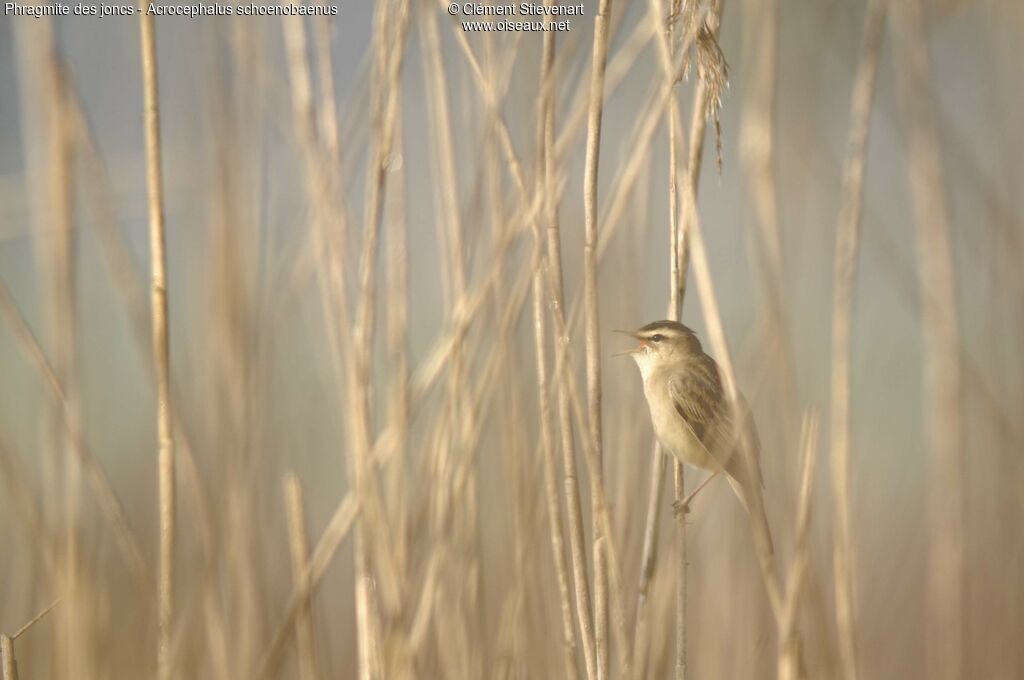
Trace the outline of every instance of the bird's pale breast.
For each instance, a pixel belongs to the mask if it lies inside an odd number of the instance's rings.
[[[653,428],[656,436],[662,447],[680,461],[704,469],[717,470],[718,466],[701,443],[676,409],[673,401],[668,393],[668,388],[664,373],[654,373],[647,378],[644,383],[645,394],[650,410]]]

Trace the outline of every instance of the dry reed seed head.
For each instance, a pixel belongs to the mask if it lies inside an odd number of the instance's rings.
[[[672,32],[681,17],[683,20],[683,28],[684,32],[690,29],[684,10],[690,14],[694,11],[691,6],[695,3],[690,0],[684,3],[680,0],[667,0],[668,11],[665,17],[665,25],[666,31]]]
[[[706,119],[713,120],[715,129],[717,160],[719,175],[722,170],[722,139],[720,119],[720,112],[722,104],[722,94],[728,86],[728,64],[715,35],[706,21],[701,24],[696,37],[698,76],[705,90],[704,114]]]
[[[675,34],[682,39],[682,44],[688,44],[687,37],[696,35],[700,25],[699,16],[700,0],[683,0],[680,7],[680,0],[672,0],[670,13],[666,21],[666,29],[671,30],[680,18],[682,22],[682,31]],[[689,80],[691,65],[690,51],[688,48],[683,56],[681,75],[677,76],[677,83],[679,78]]]

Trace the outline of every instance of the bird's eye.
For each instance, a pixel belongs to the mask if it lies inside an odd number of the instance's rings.
[[[663,335],[659,334],[654,334],[656,335],[651,336],[650,340],[656,343],[661,341],[665,339]]]

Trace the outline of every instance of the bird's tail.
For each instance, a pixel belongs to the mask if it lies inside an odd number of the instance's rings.
[[[759,550],[765,552],[770,556],[775,552],[765,509],[763,495],[760,484],[753,480],[749,474],[734,475],[734,469],[729,469],[727,479],[744,506],[750,519],[755,541]],[[736,460],[742,465],[742,459],[738,456]],[[730,465],[730,468],[734,468],[739,466]]]

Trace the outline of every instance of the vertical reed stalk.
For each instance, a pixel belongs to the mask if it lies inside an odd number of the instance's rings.
[[[73,164],[75,151],[69,113],[68,90],[51,31],[47,30],[40,49],[45,61],[46,96],[49,106],[49,184],[50,222],[44,232],[37,235],[45,248],[44,289],[48,291],[47,330],[53,370],[62,387],[67,406],[66,416],[72,424],[71,430],[77,431],[81,420],[76,369],[75,364],[78,325],[75,304],[76,257],[75,252]],[[80,579],[79,515],[81,502],[81,469],[74,453],[74,443],[66,428],[61,426],[57,415],[51,411],[51,432],[47,433],[63,468],[64,540],[61,590],[74,605],[63,609],[57,647],[65,675],[89,676],[88,646],[83,638],[84,627],[74,614],[88,605],[80,599],[85,595]],[[52,409],[59,409],[60,405],[54,402]]]
[[[599,677],[608,677],[609,650],[608,649],[608,558],[606,550],[606,537],[602,534],[594,544],[595,620],[595,646],[597,657]],[[602,583],[603,587],[597,586]],[[595,536],[597,532],[595,527]]]
[[[553,324],[552,333],[554,338],[559,427],[561,432],[564,486],[578,621],[583,647],[583,652],[588,680],[597,680],[594,633],[582,514],[571,414],[568,371],[560,363],[564,349],[570,341],[561,311],[564,307],[564,290],[561,254],[561,240],[557,212],[553,210],[547,217],[547,267],[550,302],[556,322],[562,317],[563,324]],[[554,157],[549,147],[547,162],[546,175],[552,178]],[[553,128],[553,120],[545,124]],[[550,140],[552,131],[547,133]]]
[[[871,0],[867,7],[857,72],[855,76],[837,230],[835,259],[832,326],[832,392],[831,396],[832,482],[835,506],[833,558],[836,618],[841,667],[844,680],[856,680],[857,673],[851,505],[850,414],[851,348],[852,320],[862,215],[866,156],[885,14],[886,0]]]
[[[408,338],[409,331],[408,230],[406,222],[406,165],[404,161],[404,139],[401,116],[395,120],[394,156],[399,166],[395,171],[394,188],[389,195],[386,241],[387,249],[387,304],[386,327],[389,359],[394,369],[389,397],[389,426],[394,436],[394,456],[390,466],[389,490],[392,503],[392,523],[399,579],[405,580],[408,576],[408,549],[409,539],[407,506],[408,498],[407,473],[410,416]],[[396,106],[401,111],[401,91],[394,93],[398,99]]]
[[[484,662],[482,651],[460,642],[471,637],[467,627],[480,624],[481,582],[479,578],[479,561],[474,555],[479,544],[479,526],[475,498],[476,457],[472,441],[476,427],[475,414],[468,388],[466,334],[470,325],[464,313],[467,295],[467,277],[464,259],[465,244],[457,194],[458,184],[453,135],[455,131],[449,106],[447,76],[444,68],[435,8],[426,3],[420,26],[425,48],[424,62],[432,146],[436,161],[437,189],[440,199],[436,214],[439,237],[445,248],[442,264],[449,285],[445,287],[446,316],[454,331],[448,376],[447,428],[450,441],[442,446],[452,453],[450,469],[460,471],[444,481],[444,495],[455,494],[459,485],[455,478],[465,474],[467,482],[460,485],[466,497],[457,499],[465,511],[452,519],[451,536],[442,540],[452,540],[452,550],[448,551],[448,558],[465,560],[459,566],[470,578],[459,582],[444,579],[443,590],[455,589],[451,596],[466,608],[459,612],[457,637],[463,672],[475,675],[481,673]],[[447,514],[452,506],[445,504]]]
[[[682,64],[686,63],[688,50],[696,36],[696,10],[690,3],[684,7],[680,0],[670,0],[670,6],[663,36],[656,32],[667,91],[669,148],[670,276],[668,319],[681,320],[689,263],[689,222],[685,211],[681,230],[679,196],[678,139],[680,120],[675,90],[680,78],[676,65],[677,52],[682,58]],[[636,640],[645,637],[644,627],[647,595],[656,557],[656,539],[666,458],[657,442],[654,448],[641,563],[636,623]],[[684,517],[675,527],[676,556],[679,567],[676,592],[676,643],[675,674],[684,678],[686,670],[686,530]],[[685,181],[690,186],[684,197],[697,195],[707,118],[705,114],[707,90],[703,80],[699,80],[695,89],[689,146],[690,151]],[[685,479],[683,465],[677,461],[672,461],[675,499],[681,503],[685,497]],[[712,22],[717,32],[721,2],[716,2],[710,9]],[[652,3],[651,14],[659,32],[661,26],[657,3]],[[683,24],[681,36],[674,31],[674,24],[682,18]],[[681,39],[681,44],[677,44],[677,34]]]
[[[155,35],[154,18],[144,12],[140,17],[144,102],[144,110],[151,273],[152,336],[157,392],[157,423],[159,450],[159,504],[160,550],[158,585],[158,676],[162,680],[172,677],[171,646],[174,605],[175,489],[174,449],[171,416],[169,368],[169,344],[164,213]]]
[[[719,364],[726,393],[731,403],[736,404],[738,395],[732,361],[716,296],[706,248],[691,185],[687,183],[685,187],[688,195],[684,197],[684,205],[691,228],[693,263],[700,301],[712,348]],[[782,587],[774,570],[771,547],[758,538],[761,533],[754,531],[755,547],[768,597],[777,624],[782,608]],[[742,452],[750,465],[750,459],[753,454],[747,441],[743,437]]]
[[[675,93],[675,82],[670,80],[669,84],[672,101],[667,118],[669,143],[669,249],[670,261],[669,320],[681,320],[683,300],[681,294],[683,283],[680,266],[680,245],[678,198],[678,138]],[[678,680],[685,680],[687,669],[687,557],[686,518],[685,513],[674,523],[677,569],[675,613],[675,652],[674,677]],[[684,467],[681,461],[673,460],[674,495],[677,502],[685,498],[685,482]],[[676,50],[674,25],[675,21],[670,19],[666,24],[669,64],[673,63]],[[682,8],[682,0],[670,0],[670,17],[678,17]],[[660,481],[652,481],[652,492],[660,492]],[[654,463],[655,470],[664,471],[664,462]],[[664,456],[664,452],[658,451],[656,455]],[[666,78],[671,78],[671,74],[666,73]]]
[[[559,388],[566,387],[570,393],[566,397],[574,397],[572,380],[564,365],[567,359],[569,331],[562,305],[564,301],[560,254],[555,263],[550,254],[552,233],[558,238],[557,219],[548,226],[549,242],[549,264],[555,264],[547,270],[548,284],[553,292],[551,306],[556,345],[555,372],[559,380]],[[524,202],[529,203],[521,167],[513,148],[508,130],[498,110],[499,101],[492,92],[493,88],[482,72],[463,31],[456,30],[453,34],[468,60],[496,126],[501,146],[513,178]],[[622,659],[623,670],[630,667],[629,652],[624,609],[622,605],[621,571],[613,537],[604,528],[607,540],[608,574],[612,586],[609,600],[614,627],[613,631],[621,648],[625,650]],[[567,442],[569,448],[563,447],[563,459],[567,466],[571,464],[574,470],[570,477],[575,480],[575,456],[568,456],[572,449],[572,432],[564,427],[572,428],[572,413],[568,408],[563,412],[560,406],[559,416],[563,431],[563,443]],[[595,508],[605,527],[610,527],[603,484],[598,484],[594,489]],[[588,419],[584,414],[581,424],[587,445],[583,450],[591,452]],[[586,459],[590,471],[596,467],[588,454]],[[576,405],[574,399],[569,399],[565,406]],[[560,240],[553,241],[560,251]],[[528,214],[527,221],[532,220],[532,214]],[[570,526],[574,523],[570,516]],[[585,573],[585,558],[583,564]]]
[[[402,3],[381,2],[377,7],[374,18],[376,59],[375,68],[380,81],[372,90],[370,111],[373,141],[364,208],[363,233],[359,263],[359,293],[352,336],[353,356],[347,375],[350,414],[349,431],[356,487],[362,510],[356,524],[356,596],[359,639],[359,675],[364,680],[382,677],[379,632],[380,611],[373,592],[374,581],[370,555],[372,545],[385,546],[389,537],[378,493],[371,459],[372,445],[372,367],[376,288],[376,263],[387,178],[386,165],[391,153],[397,102],[393,93],[397,92],[404,51],[409,8]],[[394,28],[394,43],[384,40],[389,28]],[[385,560],[384,568],[393,567]]]
[[[140,583],[145,581],[145,564],[139,544],[129,527],[123,505],[114,492],[104,470],[89,450],[76,420],[71,417],[70,403],[56,374],[37,339],[32,332],[5,284],[0,279],[0,317],[4,318],[16,340],[19,347],[40,377],[52,400],[60,406],[59,412],[62,418],[79,465],[81,466],[92,489],[104,518],[114,536],[123,560],[133,575]]]
[[[3,680],[18,680],[17,663],[14,654],[13,642],[11,638],[4,634],[0,634],[0,677]]]
[[[595,448],[595,465],[592,471],[591,487],[595,489],[603,483],[602,429],[601,422],[600,330],[597,282],[598,181],[605,74],[607,55],[610,0],[600,0],[594,26],[593,50],[584,177],[584,213],[585,217],[584,276],[586,366],[588,402],[588,425]],[[595,574],[595,638],[598,679],[603,680],[608,677],[609,656],[607,646],[608,610],[607,573],[597,571],[598,565],[603,565],[606,558],[600,554],[603,532],[595,509],[592,514]]]
[[[765,345],[766,365],[778,376],[779,402],[778,413],[781,420],[784,446],[788,449],[797,443],[794,418],[798,411],[795,404],[794,364],[787,325],[785,302],[785,266],[779,222],[778,194],[776,176],[776,152],[777,120],[779,0],[747,0],[745,8],[745,53],[752,65],[740,133],[740,156],[749,181],[748,186],[755,219],[753,238],[760,264],[765,325]]]
[[[790,569],[786,587],[786,600],[780,617],[778,647],[778,680],[799,680],[802,676],[802,653],[797,625],[797,621],[804,588],[806,572],[810,559],[809,539],[813,486],[817,456],[818,434],[818,419],[813,413],[804,417],[800,446],[801,456],[799,493],[797,507],[795,532],[796,538],[794,559]]]
[[[634,656],[636,660],[636,673],[638,678],[644,678],[647,664],[647,645],[650,629],[648,622],[648,599],[657,553],[658,530],[667,457],[663,452],[659,443],[655,442],[652,448],[652,455],[641,557],[634,631]]]
[[[924,410],[930,456],[928,499],[929,544],[928,548],[926,662],[927,677],[937,680],[960,678],[965,676],[964,624],[966,595],[965,580],[965,462],[961,399],[960,343],[950,220],[938,128],[929,81],[930,75],[925,10],[921,0],[902,0],[892,6],[894,68],[899,106],[906,143],[905,154],[910,196],[916,221],[916,242],[919,296],[922,317],[924,377]]]
[[[123,234],[119,230],[112,200],[111,182],[98,149],[80,100],[71,83],[67,82],[65,95],[76,147],[86,169],[81,175],[84,194],[88,197],[95,230],[101,245],[105,262],[130,320],[134,337],[140,347],[148,347],[151,342],[150,315],[146,292],[146,276],[132,254]],[[196,462],[187,424],[176,409],[171,413],[175,434],[175,452],[182,465],[183,484],[188,494],[187,505],[195,516],[193,525],[204,556],[209,557],[212,550],[211,522],[209,504]],[[172,380],[171,389],[172,404],[180,401]]]
[[[48,614],[60,601],[59,598],[42,610],[23,625],[20,629],[10,636],[0,633],[0,680],[18,680],[17,663],[14,652],[14,642]]]
[[[576,636],[572,616],[572,598],[570,594],[569,577],[565,554],[565,543],[557,483],[553,415],[550,400],[550,382],[547,359],[544,305],[544,243],[538,220],[533,220],[534,258],[532,284],[534,339],[537,373],[538,403],[541,438],[540,443],[551,546],[557,580],[562,624],[566,678],[572,680],[579,679]],[[543,221],[556,220],[556,195],[554,177],[554,161],[553,136],[555,101],[555,75],[554,70],[556,50],[555,31],[544,32],[540,81],[541,97],[538,115],[538,141],[540,164],[539,189],[543,202]],[[555,0],[545,0],[546,6],[552,6]]]
[[[287,474],[284,481],[284,492],[288,516],[289,542],[294,586],[297,591],[303,591],[306,595],[300,602],[295,624],[298,647],[299,676],[303,680],[315,680],[319,675],[317,668],[315,649],[315,638],[311,610],[311,601],[308,584],[302,582],[309,579],[309,551],[307,537],[302,488],[298,478],[293,474]]]

